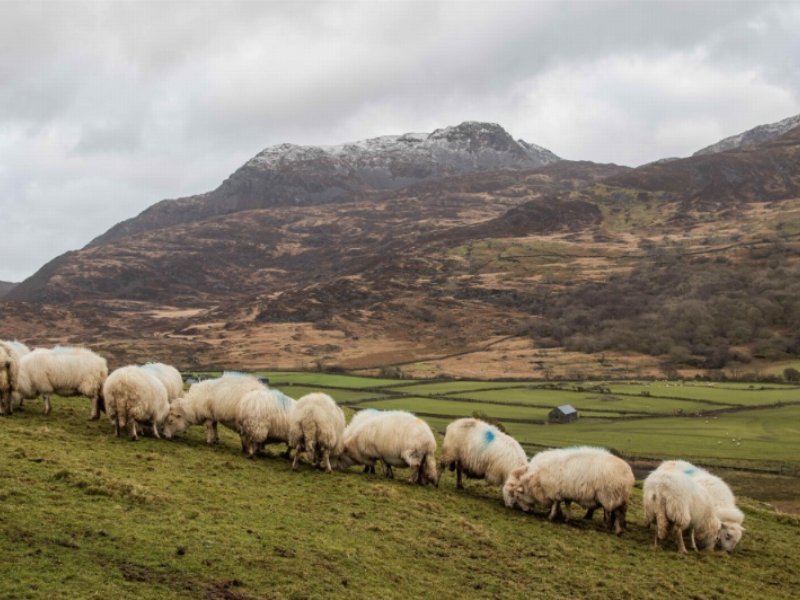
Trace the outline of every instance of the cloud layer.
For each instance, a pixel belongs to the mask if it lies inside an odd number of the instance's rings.
[[[40,3],[0,3],[0,223],[0,280],[20,281],[61,252],[80,247],[115,223],[132,216],[158,200],[208,191],[259,150],[278,142],[335,143],[390,133],[430,130],[469,119],[499,122],[515,136],[547,147],[563,157],[635,165],[668,156],[685,155],[728,135],[800,112],[800,6],[791,3],[747,2],[301,2],[271,3],[232,2]]]

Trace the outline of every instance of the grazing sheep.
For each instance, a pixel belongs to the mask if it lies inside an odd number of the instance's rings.
[[[527,472],[530,467],[553,460],[556,456],[566,450],[565,449],[549,449],[535,454],[530,460],[528,464],[518,467],[511,471],[503,487],[503,496],[505,504],[509,509],[518,506],[524,511],[530,511],[532,507],[532,503],[527,503],[524,499],[518,496],[517,492],[522,476]],[[587,512],[587,517],[589,516],[589,512]]]
[[[147,363],[141,367],[149,372],[162,382],[168,393],[168,400],[170,403],[183,395],[184,391],[183,386],[183,380],[181,374],[175,367],[162,363]]]
[[[560,516],[568,520],[568,515],[561,515],[560,501],[575,502],[587,509],[586,518],[591,518],[595,509],[601,506],[604,510],[606,525],[618,535],[625,531],[627,507],[634,481],[633,472],[627,463],[604,449],[587,447],[577,447],[543,452],[532,459],[519,479],[517,487],[508,494],[509,500],[520,505],[525,510],[529,510],[532,504],[550,506],[549,519],[553,520]]]
[[[332,472],[331,458],[337,459],[341,456],[343,449],[343,435],[345,427],[345,418],[343,412],[330,396],[322,393],[312,393],[304,396],[298,400],[291,414],[289,438],[289,446],[295,449],[295,453],[292,468],[297,471],[299,464],[300,452],[306,452],[314,466],[323,466],[328,473]]]
[[[715,508],[709,492],[689,474],[685,473],[683,467],[675,461],[665,461],[645,479],[643,490],[645,525],[649,527],[655,521],[656,529],[654,547],[658,547],[661,540],[666,539],[672,529],[679,553],[687,553],[682,532],[690,530],[693,550],[697,550],[697,541],[703,549],[712,549],[718,540],[721,528],[721,523],[715,512]]]
[[[717,541],[721,548],[728,552],[732,552],[741,539],[745,529],[742,525],[744,518],[744,514],[736,505],[735,497],[729,487],[723,480],[704,469],[682,460],[666,461],[690,477],[707,491],[714,507],[716,516],[720,519],[721,527]]]
[[[56,347],[52,349],[39,348],[22,357],[19,368],[17,393],[22,400],[35,398],[42,394],[45,403],[44,414],[48,415],[51,411],[50,395],[71,396],[83,395],[91,399],[92,404],[90,420],[99,419],[103,404],[102,387],[108,375],[108,367],[105,359],[88,349],[75,347]]]
[[[255,377],[245,374],[228,372],[219,378],[207,380],[193,384],[185,396],[172,402],[169,413],[164,425],[164,435],[169,440],[176,434],[182,433],[190,426],[205,423],[207,428],[206,440],[208,444],[216,443],[219,438],[217,428],[219,422],[238,433],[237,418],[238,405],[248,392],[267,389]]]
[[[149,369],[137,366],[127,366],[114,370],[106,380],[103,387],[107,415],[115,430],[115,435],[119,436],[121,431],[127,428],[131,440],[138,440],[137,423],[151,423],[154,437],[159,438],[158,427],[162,425],[169,411],[168,395],[165,386]]]
[[[392,467],[410,467],[412,471],[408,481],[412,483],[439,485],[435,458],[436,440],[428,424],[411,413],[403,411],[376,411],[377,414],[364,418],[347,427],[344,433],[344,453],[340,461],[345,467],[353,463],[374,467],[376,461],[380,460],[383,466],[384,474],[388,477],[393,477]]]
[[[371,408],[359,410],[354,414],[346,429],[355,427],[361,423],[372,418],[380,413],[381,411]],[[375,473],[375,469],[374,465],[365,465],[363,471],[365,473]]]
[[[297,401],[277,390],[269,389],[249,391],[239,402],[236,415],[236,423],[241,439],[243,452],[252,458],[269,443],[283,442],[287,444],[287,455],[289,451],[290,415]]]
[[[474,479],[484,478],[491,485],[501,485],[505,483],[512,471],[526,464],[527,458],[523,449],[516,440],[486,422],[472,418],[462,418],[447,425],[442,448],[440,464],[443,471],[446,467],[456,471],[457,489],[463,489],[462,472]]]
[[[0,414],[12,414],[13,410],[12,405],[12,395],[14,395],[18,386],[18,377],[20,357],[16,350],[8,342],[0,342]]]

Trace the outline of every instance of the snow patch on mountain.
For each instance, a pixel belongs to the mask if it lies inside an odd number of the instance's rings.
[[[717,153],[740,148],[746,148],[753,145],[758,144],[779,136],[800,125],[800,114],[798,114],[775,123],[762,125],[746,131],[726,138],[716,143],[701,149],[693,154],[695,156],[707,154]]]

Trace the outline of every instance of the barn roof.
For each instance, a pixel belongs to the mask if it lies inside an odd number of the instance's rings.
[[[558,410],[564,414],[569,414],[576,413],[577,411],[573,406],[569,404],[565,404],[565,405],[558,406],[557,409]]]

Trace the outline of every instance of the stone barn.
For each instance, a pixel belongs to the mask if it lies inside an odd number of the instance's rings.
[[[578,412],[572,405],[566,404],[557,407],[551,410],[548,415],[548,423],[569,423],[578,419]]]

